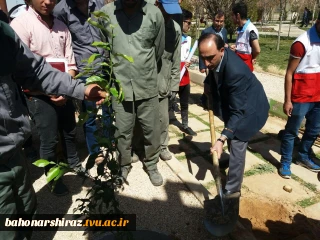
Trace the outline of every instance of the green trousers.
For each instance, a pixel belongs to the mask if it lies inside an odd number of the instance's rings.
[[[168,145],[169,139],[169,130],[168,132],[169,127],[169,123],[168,102],[169,102],[168,98],[159,98],[159,117],[160,123],[159,121],[160,133],[160,145],[161,149],[166,149]],[[133,150],[137,153],[144,154],[143,143],[143,138],[142,129],[139,123],[139,122],[136,121],[134,129],[133,139],[132,144]]]
[[[160,128],[160,139],[161,149],[166,149],[168,145],[169,139],[169,114],[168,109],[169,99],[167,98],[160,98],[159,101],[159,110]]]
[[[115,98],[112,98],[112,104],[115,114],[115,124],[116,128],[115,138],[119,137],[117,146],[119,153],[120,166],[131,165],[131,150],[134,126],[137,120],[141,126],[141,135],[143,136],[143,147],[146,157],[144,161],[147,170],[152,170],[156,169],[160,151],[160,139],[159,116],[159,101],[157,96],[149,99],[130,101],[125,101],[118,103]],[[136,146],[139,148],[142,146]]]
[[[33,215],[36,211],[36,197],[34,189],[31,182],[29,173],[25,158],[22,153],[22,150],[18,150],[14,155],[8,162],[4,164],[0,164],[0,214],[5,214],[6,218],[12,216],[16,214],[29,214]],[[25,232],[5,231],[3,219],[1,219],[0,222],[1,223],[0,230],[0,239],[10,240],[17,239],[31,238],[31,232]]]

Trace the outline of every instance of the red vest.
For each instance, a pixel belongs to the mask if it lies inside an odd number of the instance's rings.
[[[188,70],[187,68],[180,82],[179,86],[184,86],[190,84],[190,79]],[[184,68],[185,62],[181,62],[180,65],[180,70],[182,70],[183,66]]]

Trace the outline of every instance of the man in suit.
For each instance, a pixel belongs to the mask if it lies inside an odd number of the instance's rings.
[[[222,153],[224,142],[227,141],[230,154],[229,161],[229,171],[224,193],[227,198],[240,197],[240,192],[245,164],[246,149],[250,138],[260,130],[264,125],[268,117],[269,104],[262,85],[244,62],[231,50],[224,47],[224,42],[220,35],[209,33],[201,36],[199,40],[199,53],[206,66],[209,70],[209,74],[205,81],[205,93],[212,98],[213,107],[215,114],[223,120],[225,127],[222,131],[221,135],[211,149],[211,152],[216,151],[219,159]]]

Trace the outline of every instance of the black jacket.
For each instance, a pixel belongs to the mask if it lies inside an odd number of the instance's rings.
[[[268,117],[269,105],[265,92],[261,83],[242,60],[232,51],[230,49],[226,48],[224,52],[224,56],[218,73],[214,74],[215,70],[211,70],[205,82],[211,85],[211,90],[213,101],[213,109],[216,115],[220,115],[225,123],[225,127],[222,133],[230,139],[236,138],[242,141],[247,141],[263,127]],[[214,80],[214,75],[217,75],[218,81]]]

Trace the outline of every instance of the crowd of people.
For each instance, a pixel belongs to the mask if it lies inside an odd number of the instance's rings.
[[[1,60],[1,82],[0,96],[2,121],[0,127],[0,180],[1,192],[0,213],[34,213],[36,209],[36,198],[22,154],[22,147],[33,151],[29,115],[36,128],[40,139],[39,158],[58,162],[56,150],[59,141],[70,168],[79,175],[88,176],[87,170],[83,167],[77,153],[75,141],[76,134],[75,108],[70,97],[82,100],[82,111],[90,110],[103,101],[107,94],[96,85],[83,86],[89,76],[83,76],[78,80],[73,80],[75,74],[83,72],[86,66],[84,60],[96,53],[104,57],[96,59],[97,64],[109,61],[111,53],[115,62],[114,77],[120,81],[124,94],[124,99],[121,103],[112,95],[112,107],[102,106],[103,121],[106,126],[115,125],[115,133],[110,126],[102,134],[107,138],[114,136],[117,140],[118,160],[121,168],[119,176],[126,182],[134,162],[141,159],[152,184],[157,187],[163,185],[163,178],[157,167],[158,159],[169,160],[173,157],[168,150],[169,107],[178,94],[181,110],[182,132],[192,136],[198,135],[188,124],[188,110],[190,91],[189,63],[188,58],[192,49],[191,38],[188,34],[193,16],[191,12],[181,8],[179,0],[118,0],[105,4],[104,0],[61,0],[57,5],[55,0],[25,0],[26,4],[15,8],[10,15],[10,26],[0,21],[1,48],[3,56]],[[263,87],[252,71],[260,51],[258,30],[248,18],[247,5],[241,1],[232,6],[232,19],[237,28],[237,38],[235,44],[229,44],[224,26],[225,13],[219,10],[213,17],[213,25],[203,31],[198,41],[199,55],[199,71],[206,74],[203,99],[209,102],[209,106],[225,125],[211,152],[216,151],[220,158],[225,141],[230,152],[228,177],[224,191],[225,198],[239,198],[248,142],[264,125],[268,119],[269,104]],[[306,129],[300,144],[298,163],[313,171],[320,171],[320,167],[312,159],[311,148],[320,131],[319,118],[319,88],[315,80],[319,74],[319,49],[320,17],[316,24],[292,44],[285,82],[285,96],[284,111],[288,117],[281,144],[281,166],[278,173],[285,178],[290,178],[293,146],[302,120],[307,118]],[[105,157],[97,142],[96,114],[91,113],[83,126],[89,155],[94,158],[97,165],[102,163]],[[114,35],[106,34],[86,21],[98,9],[110,17],[98,22]],[[61,178],[51,192],[59,197],[69,193]],[[104,39],[113,43],[112,52],[105,51],[91,44]],[[1,232],[1,239],[14,239],[16,232]],[[55,69],[53,63],[61,61],[66,65],[62,71]],[[130,55],[135,61],[130,62],[116,54]],[[45,169],[45,175],[52,166],[48,165]],[[180,77],[182,68],[187,70]],[[112,113],[115,117],[112,123]]]

